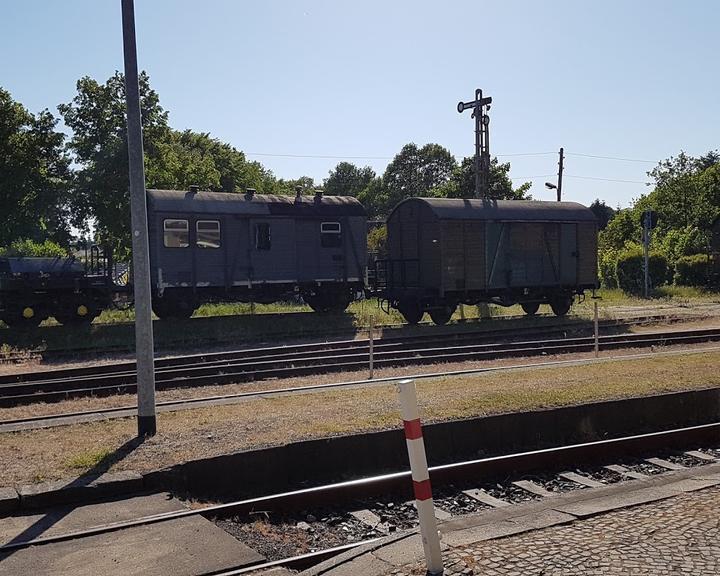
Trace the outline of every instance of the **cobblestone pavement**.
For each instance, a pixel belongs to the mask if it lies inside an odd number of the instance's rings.
[[[720,488],[715,487],[658,502],[612,512],[589,519],[501,539],[485,541],[461,549],[455,548],[445,555],[445,576],[527,576],[650,575],[654,576],[673,575],[720,576]],[[392,576],[425,575],[424,563],[393,570]]]

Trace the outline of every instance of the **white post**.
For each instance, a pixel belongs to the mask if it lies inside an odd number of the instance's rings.
[[[374,352],[374,337],[373,333],[374,323],[374,315],[371,314],[369,320],[369,326],[368,330],[369,338],[369,374],[368,379],[373,379],[374,375],[374,360],[373,356]]]
[[[133,289],[136,317],[135,322],[138,412],[137,424],[139,438],[156,435],[156,416],[154,354],[151,302],[151,288],[148,229],[141,119],[134,10],[134,0],[121,0],[122,17],[127,115],[127,132],[129,163],[129,180],[131,219],[133,271]]]
[[[398,382],[398,390],[411,471],[414,491],[419,518],[421,534],[427,567],[427,575],[442,575],[443,567],[439,536],[437,526],[421,425],[419,415],[415,385],[413,381],[408,379]]]
[[[597,300],[594,300],[594,349],[595,357],[598,358],[599,356],[599,332],[598,309],[598,305]]]

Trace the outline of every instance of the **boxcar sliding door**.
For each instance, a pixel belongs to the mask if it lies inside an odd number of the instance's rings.
[[[567,224],[561,224],[560,245],[560,273],[562,285],[575,285],[577,280],[577,223]]]

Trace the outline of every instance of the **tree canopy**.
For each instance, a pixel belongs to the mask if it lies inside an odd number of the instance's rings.
[[[49,239],[65,242],[69,239],[70,232],[68,224],[68,180],[70,160],[64,150],[64,135],[56,130],[57,120],[49,111],[45,110],[37,114],[32,114],[12,98],[9,92],[0,88],[0,208],[4,216],[4,223],[0,230],[0,246],[8,246],[12,241],[22,238],[29,238],[41,241]]]
[[[644,210],[655,210],[658,214],[657,227],[653,230],[651,249],[666,258],[671,269],[683,258],[708,251],[711,225],[720,214],[720,154],[716,151],[711,151],[695,159],[683,152],[660,163],[647,174],[655,181],[653,190],[637,199],[630,208],[618,210],[600,234],[599,241],[602,280],[608,285],[612,285],[612,272],[620,251],[637,250],[642,241],[641,216]],[[592,209],[604,209],[593,202]]]
[[[589,207],[598,219],[598,224],[599,230],[604,230],[615,215],[615,210],[599,199],[595,199]]]
[[[357,197],[369,184],[376,176],[374,170],[368,166],[360,168],[349,162],[340,162],[334,169],[329,172],[329,176],[324,181],[323,188],[325,194],[329,195]]]
[[[116,248],[129,249],[129,199],[127,137],[125,121],[125,88],[123,75],[117,72],[103,84],[87,76],[77,82],[77,94],[72,101],[58,107],[66,124],[74,133],[68,145],[78,166],[73,176],[71,200],[74,226],[83,230],[91,220],[95,223],[98,236]],[[257,162],[249,162],[241,151],[204,133],[172,130],[168,123],[168,113],[161,107],[158,94],[151,89],[148,76],[144,71],[139,77],[146,181],[147,188],[185,189],[193,183],[204,190],[234,192],[250,187],[261,193],[273,193],[278,186],[273,174]]]

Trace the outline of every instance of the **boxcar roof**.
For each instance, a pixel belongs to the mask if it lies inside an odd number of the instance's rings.
[[[509,220],[532,221],[596,221],[596,217],[592,211],[579,203],[524,200],[493,200],[471,199],[431,198],[409,198],[397,205],[393,213],[401,206],[407,203],[423,203],[441,220]]]
[[[268,216],[315,217],[336,218],[342,216],[365,216],[366,212],[362,205],[354,197],[324,196],[318,198],[311,196],[304,196],[297,199],[293,196],[271,195],[257,195],[249,196],[243,193],[196,192],[168,190],[147,190],[151,210],[158,212],[169,212],[183,214],[238,214]]]

